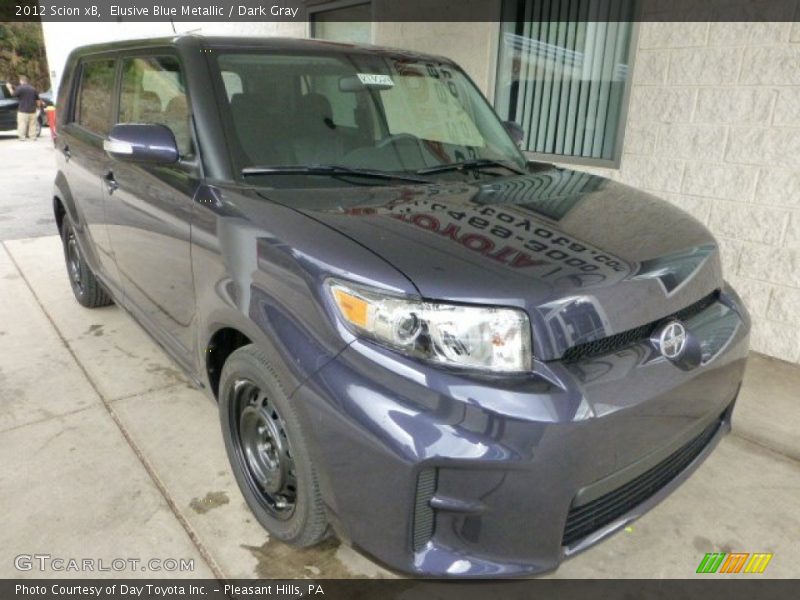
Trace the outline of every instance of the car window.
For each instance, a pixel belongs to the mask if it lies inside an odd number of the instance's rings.
[[[189,120],[189,109],[183,75],[178,61],[175,57],[163,56],[161,57],[144,57],[128,58],[123,61],[122,86],[120,97],[120,121],[130,123],[157,123],[169,127],[175,136],[179,151],[184,156],[193,154]]]
[[[485,100],[460,70],[450,64],[361,53],[329,55],[328,54],[220,53],[215,55],[226,96],[223,106],[231,123],[237,162],[242,166],[281,166],[327,164],[391,171],[414,171],[474,159],[509,161],[523,166],[524,159]]]
[[[464,78],[454,76],[454,71],[448,67],[431,65],[402,65],[392,79],[393,86],[380,91],[389,130],[391,135],[408,134],[434,142],[482,149],[486,144],[465,99],[467,91]]]
[[[88,61],[83,64],[78,100],[74,117],[74,121],[86,129],[99,135],[106,135],[109,130],[111,104],[109,100],[113,95],[113,91],[115,75],[115,64],[113,59]]]
[[[358,104],[358,98],[356,94],[344,94],[339,92],[339,84],[340,76],[335,75],[323,76],[317,76],[308,78],[308,91],[311,93],[317,93],[326,97],[330,101],[333,117],[333,121],[337,126],[352,127],[356,127],[356,111]]]

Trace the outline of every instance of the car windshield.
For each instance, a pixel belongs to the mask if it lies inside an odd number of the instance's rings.
[[[283,54],[251,52],[215,54],[224,91],[239,169],[247,175],[275,179],[277,175],[298,176],[298,169],[279,170],[274,167],[334,166],[402,174],[429,171],[425,178],[431,180],[458,172],[457,165],[472,169],[520,171],[526,161],[491,108],[465,75],[453,65],[379,53]],[[305,175],[324,175],[327,171],[314,168]],[[449,164],[454,168],[436,169]]]

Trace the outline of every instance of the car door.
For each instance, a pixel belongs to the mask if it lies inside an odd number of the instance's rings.
[[[112,56],[87,57],[81,61],[71,82],[69,114],[65,118],[65,126],[56,141],[60,171],[65,174],[77,213],[74,225],[83,244],[82,250],[87,257],[94,271],[115,296],[119,296],[119,279],[105,224],[104,195],[103,178],[111,161],[103,149],[103,140],[108,133],[111,125],[112,104],[110,100],[113,96],[116,78],[116,59]]]
[[[16,120],[18,101],[11,94],[6,86],[6,82],[0,82],[0,131],[4,132],[17,129],[17,124]]]
[[[195,309],[190,253],[190,240],[194,193],[199,183],[199,167],[190,128],[187,92],[178,58],[167,52],[154,54],[122,56],[117,122],[138,123],[158,123],[169,127],[174,133],[181,156],[179,163],[171,165],[156,165],[118,161],[109,164],[104,175],[106,222],[128,309],[161,341],[173,350],[179,360],[190,361],[192,346],[191,327],[194,319]]]

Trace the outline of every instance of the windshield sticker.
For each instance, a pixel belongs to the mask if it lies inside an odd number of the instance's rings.
[[[394,83],[389,75],[357,73],[357,76],[363,85],[372,86],[393,87]]]

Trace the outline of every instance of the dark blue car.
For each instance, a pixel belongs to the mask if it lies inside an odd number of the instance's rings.
[[[81,48],[68,61],[59,95],[59,165],[53,202],[74,295],[87,308],[115,302],[126,309],[219,405],[222,433],[237,481],[256,518],[273,536],[297,546],[312,545],[334,533],[376,559],[402,572],[439,576],[504,576],[540,573],[610,534],[655,505],[693,471],[728,430],[746,359],[750,322],[743,303],[723,279],[717,243],[702,224],[662,200],[603,178],[526,160],[513,139],[519,127],[502,123],[462,70],[448,59],[402,51],[312,41],[186,36]]]

